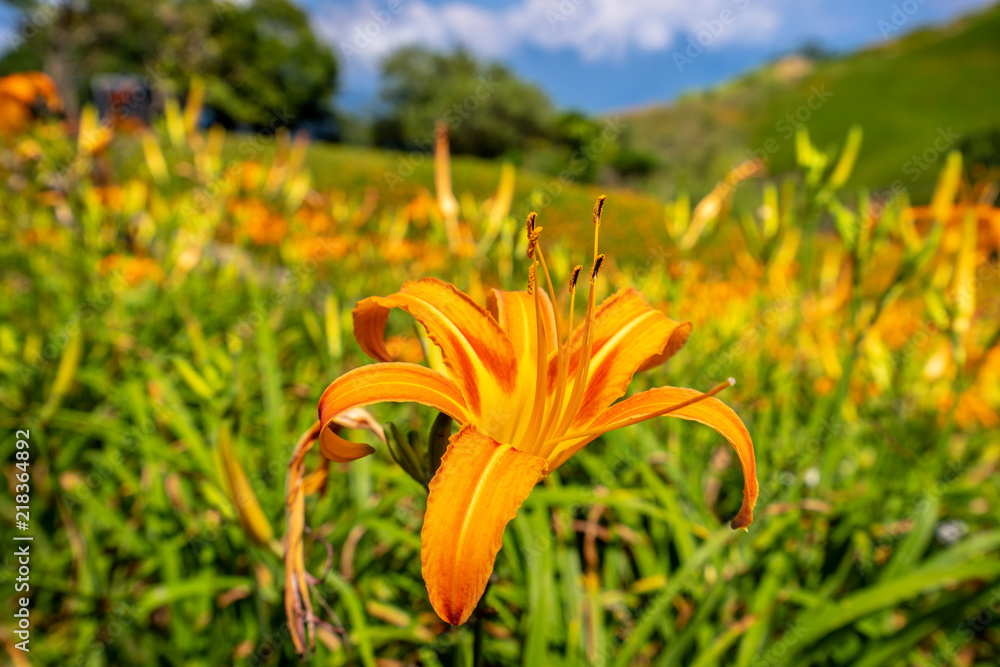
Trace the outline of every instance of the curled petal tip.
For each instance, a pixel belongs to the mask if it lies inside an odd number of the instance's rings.
[[[739,512],[732,520],[730,525],[733,530],[742,529],[748,533],[748,527],[753,523],[753,507],[744,503]]]

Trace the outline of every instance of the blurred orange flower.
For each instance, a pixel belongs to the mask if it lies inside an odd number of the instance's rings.
[[[61,113],[63,109],[62,101],[57,92],[55,84],[49,76],[40,72],[23,72],[0,77],[0,134],[10,135],[22,132],[33,119],[39,116],[42,112]]]
[[[229,209],[234,218],[237,234],[249,236],[256,245],[279,245],[285,237],[288,231],[288,224],[284,217],[274,211],[263,201],[257,198],[249,198],[244,200],[235,200],[230,202]]]
[[[133,286],[150,279],[154,283],[161,283],[165,277],[163,270],[155,260],[147,257],[135,257],[113,254],[102,259],[97,268],[98,275],[106,275],[116,270],[120,270],[123,278],[128,285]]]

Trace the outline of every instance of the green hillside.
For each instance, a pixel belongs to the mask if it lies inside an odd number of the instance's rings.
[[[1000,82],[1000,4],[945,27],[920,30],[845,57],[819,62],[781,60],[717,89],[691,94],[668,106],[651,107],[625,114],[636,147],[655,152],[665,164],[650,186],[664,194],[677,185],[700,191],[753,151],[766,150],[772,171],[780,172],[791,167],[794,159],[794,125],[805,124],[817,145],[830,146],[842,142],[848,127],[857,122],[865,131],[864,146],[851,184],[883,187],[900,178],[918,200],[926,198],[941,164],[942,148],[960,147],[973,158],[995,160],[998,152]]]

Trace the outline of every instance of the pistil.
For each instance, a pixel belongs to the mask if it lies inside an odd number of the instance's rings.
[[[558,361],[556,392],[551,405],[551,409],[542,440],[547,440],[557,425],[556,421],[561,414],[561,410],[564,400],[567,381],[569,358],[569,341],[574,330],[575,316],[575,301],[576,287],[582,266],[578,264],[572,271],[569,283],[570,307],[568,325],[568,332],[565,346],[567,354],[560,354]]]
[[[556,399],[552,404],[552,409],[546,414],[543,426],[539,432],[535,443],[536,447],[547,438],[552,426],[553,420],[558,413],[557,406],[561,405],[562,395],[557,383]],[[541,247],[536,248],[539,262],[546,280],[551,302],[555,308],[556,300],[553,285],[544,257]],[[562,337],[559,325],[558,318],[555,317],[557,361],[557,368],[561,370],[563,366],[563,352]],[[545,362],[545,391],[541,403],[546,406],[548,394],[548,358],[547,347],[544,354]],[[544,352],[539,347],[539,359]],[[561,385],[565,385],[564,380],[560,377]]]
[[[564,434],[543,443],[543,449],[565,441],[588,437],[596,437],[613,430],[622,428],[651,419],[662,416],[697,403],[712,397],[724,390],[735,385],[735,378],[731,378],[708,391],[687,400],[667,407],[651,414],[644,414],[604,427]],[[555,454],[555,448],[551,452]]]

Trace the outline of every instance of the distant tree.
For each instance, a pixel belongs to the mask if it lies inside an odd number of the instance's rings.
[[[451,152],[491,157],[511,152],[520,153],[534,140],[549,138],[551,105],[546,95],[537,87],[520,79],[501,64],[482,64],[467,51],[461,48],[451,53],[437,53],[421,47],[405,47],[382,62],[380,95],[387,110],[375,123],[373,132],[377,143],[384,146],[429,150],[432,144],[435,121],[442,120],[449,124]]]
[[[640,179],[649,175],[658,168],[658,158],[650,152],[628,148],[619,150],[614,156],[611,163],[617,173],[622,177]]]
[[[5,0],[22,11],[22,23],[0,63],[0,72],[43,68],[55,78],[68,101],[88,98],[92,76],[103,73],[132,74],[144,77],[161,93],[183,94],[194,76],[205,79],[208,105],[223,124],[261,127],[279,123],[297,125],[329,122],[338,66],[331,49],[314,36],[305,13],[289,0],[253,0],[248,3],[220,0],[94,0],[55,3],[26,0]]]
[[[793,53],[804,57],[814,61],[822,61],[829,60],[837,56],[837,52],[823,44],[822,42],[816,39],[809,39],[799,46]]]
[[[225,13],[217,13],[212,26],[213,58],[197,71],[206,77],[209,100],[229,121],[265,126],[279,114],[294,125],[321,122],[330,115],[337,74],[337,63],[330,48],[318,40],[312,31],[306,14],[289,0],[255,0],[245,7],[233,3]]]
[[[601,134],[604,128],[603,124],[580,111],[573,110],[560,113],[553,119],[550,135],[553,146],[548,152],[548,165],[543,162],[538,166],[544,171],[557,175],[568,169],[574,180],[580,182],[593,182],[597,176],[600,168],[615,151],[617,146],[601,141]],[[597,151],[591,147],[604,146],[603,150]]]

